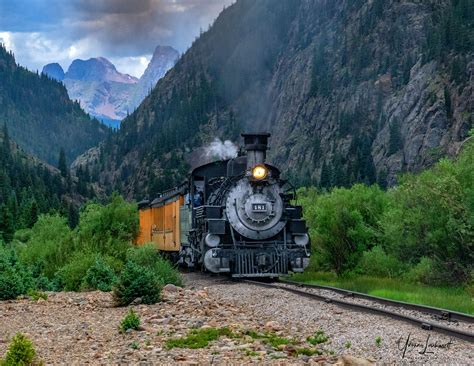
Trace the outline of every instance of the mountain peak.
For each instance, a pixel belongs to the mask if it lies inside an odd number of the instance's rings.
[[[164,46],[158,45],[155,49],[153,56],[151,60],[144,73],[140,79],[140,83],[146,87],[144,88],[153,88],[158,80],[164,76],[168,70],[172,68],[176,62],[179,56],[179,52],[170,46]]]
[[[109,81],[130,84],[134,84],[138,82],[138,79],[132,76],[118,72],[115,66],[107,59],[103,57],[99,57],[86,60],[77,59],[73,61],[65,75],[66,79],[85,81]]]
[[[161,57],[165,57],[167,56],[171,58],[173,58],[173,57],[177,59],[179,56],[179,52],[172,47],[170,46],[164,46],[158,45],[155,49],[153,54],[153,58]]]
[[[56,63],[52,63],[45,65],[42,70],[42,73],[56,80],[61,81],[64,79],[65,74],[63,69],[60,64]]]

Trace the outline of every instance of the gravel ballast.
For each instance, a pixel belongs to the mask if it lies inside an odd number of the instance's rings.
[[[18,332],[26,333],[33,342],[40,360],[47,364],[217,364],[315,364],[368,365],[374,363],[474,364],[472,344],[422,330],[398,321],[379,316],[360,313],[339,308],[334,305],[313,301],[281,290],[265,289],[247,284],[195,274],[185,274],[186,289],[169,286],[163,293],[163,302],[153,305],[137,305],[121,308],[113,307],[111,294],[99,292],[73,293],[50,293],[47,300],[34,301],[29,299],[0,302],[0,358],[6,354],[9,340]],[[232,330],[233,336],[224,335],[200,349],[166,348],[166,340],[184,337],[193,329],[224,328]],[[141,319],[141,330],[121,334],[118,328],[121,320],[132,307]],[[321,329],[329,339],[316,346],[309,344],[306,339],[314,334]],[[273,344],[266,339],[255,337],[249,334],[268,334],[286,340],[286,344]],[[320,354],[306,355],[301,353],[301,349],[310,350],[318,349]],[[426,341],[429,347],[423,352]],[[407,337],[411,338],[406,348]]]

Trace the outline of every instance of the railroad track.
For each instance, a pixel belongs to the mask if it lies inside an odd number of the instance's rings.
[[[449,336],[465,340],[474,343],[474,333],[471,332],[474,322],[474,317],[469,315],[442,309],[385,299],[356,292],[325,286],[311,285],[303,284],[291,281],[283,281],[270,283],[251,280],[243,280],[243,282],[253,285],[268,288],[283,290],[315,300],[321,301],[349,309],[358,311],[386,316],[416,325],[425,330],[441,333]],[[448,326],[446,324],[454,325],[456,327]],[[432,321],[434,317],[437,321]]]

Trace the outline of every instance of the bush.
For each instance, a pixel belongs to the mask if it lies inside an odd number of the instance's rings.
[[[418,175],[405,174],[400,185],[390,192],[393,204],[384,216],[382,223],[384,230],[384,239],[387,250],[397,256],[401,260],[414,266],[420,262],[422,257],[432,258],[442,280],[447,283],[460,283],[468,280],[474,259],[474,197],[474,158],[468,158],[464,155],[456,162],[442,160],[435,167]],[[471,152],[474,156],[474,148]]]
[[[6,366],[31,365],[36,357],[36,352],[31,341],[24,335],[18,332],[13,338],[10,344],[5,358],[2,364]]]
[[[134,309],[130,309],[128,313],[126,315],[122,320],[120,324],[120,331],[124,333],[129,329],[138,330],[140,326],[140,319],[138,315],[132,310]]]
[[[390,278],[397,277],[406,271],[406,266],[394,257],[385,253],[381,246],[377,246],[368,251],[363,253],[362,257],[356,269],[357,273],[375,276],[389,277]]]
[[[14,251],[6,247],[0,243],[0,300],[4,300],[15,299],[19,296],[26,293],[29,289],[34,288],[34,281],[32,276],[28,269],[18,263]]]
[[[152,242],[145,245],[129,249],[127,253],[127,259],[141,266],[149,268],[154,272],[156,276],[160,278],[163,284],[173,284],[177,286],[183,286],[182,278],[179,272],[170,261],[162,257]]]
[[[300,197],[304,207],[304,212],[310,229],[315,255],[326,268],[324,269],[335,270],[339,275],[355,268],[364,251],[370,250],[374,246],[380,243],[381,232],[379,221],[384,211],[389,204],[386,194],[377,186],[367,186],[358,184],[349,189],[341,188],[333,189],[329,194],[319,195],[315,189],[304,190],[300,191]]]
[[[58,215],[41,215],[31,230],[29,239],[26,244],[18,248],[20,260],[32,268],[35,273],[42,274],[51,279],[58,270],[70,259],[74,249],[71,233],[66,219]]]
[[[435,275],[436,271],[436,266],[434,261],[426,257],[422,257],[419,263],[413,267],[406,273],[404,277],[407,281],[417,283],[430,284],[434,282],[439,282],[434,279],[438,276]]]
[[[20,229],[15,232],[13,239],[13,241],[18,241],[22,243],[27,243],[31,238],[32,233],[31,229]]]
[[[71,259],[71,261],[64,266],[56,274],[56,279],[60,288],[66,291],[79,291],[89,268],[93,265],[96,257],[95,253],[86,254],[81,252],[77,252]]]
[[[23,282],[23,278],[14,267],[10,267],[5,269],[0,272],[0,300],[6,300],[15,299],[19,296],[26,293],[27,290]]]
[[[141,266],[131,261],[127,261],[125,267],[119,277],[118,282],[113,291],[115,301],[118,306],[126,306],[136,299],[141,297],[141,302],[145,304],[152,304],[160,301],[161,292],[162,288],[162,284],[159,277],[157,277],[153,271],[146,267]]]
[[[114,271],[110,265],[105,262],[101,256],[97,256],[93,264],[87,271],[83,281],[82,287],[95,290],[96,289],[107,292],[111,290],[113,284],[117,279]]]
[[[80,215],[80,221],[77,230],[77,239],[79,247],[90,252],[100,253],[104,255],[109,255],[122,261],[125,261],[127,249],[130,248],[130,243],[136,238],[139,228],[138,210],[136,205],[125,202],[123,198],[114,193],[110,203],[105,206],[97,204],[91,204],[87,205]]]

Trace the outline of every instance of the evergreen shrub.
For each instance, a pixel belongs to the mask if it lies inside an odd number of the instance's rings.
[[[97,289],[102,291],[107,292],[112,290],[112,286],[117,279],[114,271],[112,268],[101,256],[97,256],[93,264],[87,271],[83,281],[82,287],[86,289],[90,289],[94,290]]]
[[[26,336],[21,333],[17,333],[13,338],[10,344],[5,358],[0,364],[3,366],[15,366],[32,365],[36,357],[36,352],[34,348],[33,344]]]
[[[116,305],[120,306],[124,306],[128,305],[138,298],[140,298],[142,303],[147,304],[153,304],[161,300],[162,283],[159,277],[150,269],[128,260],[118,279],[117,285],[113,288],[113,293]]]

